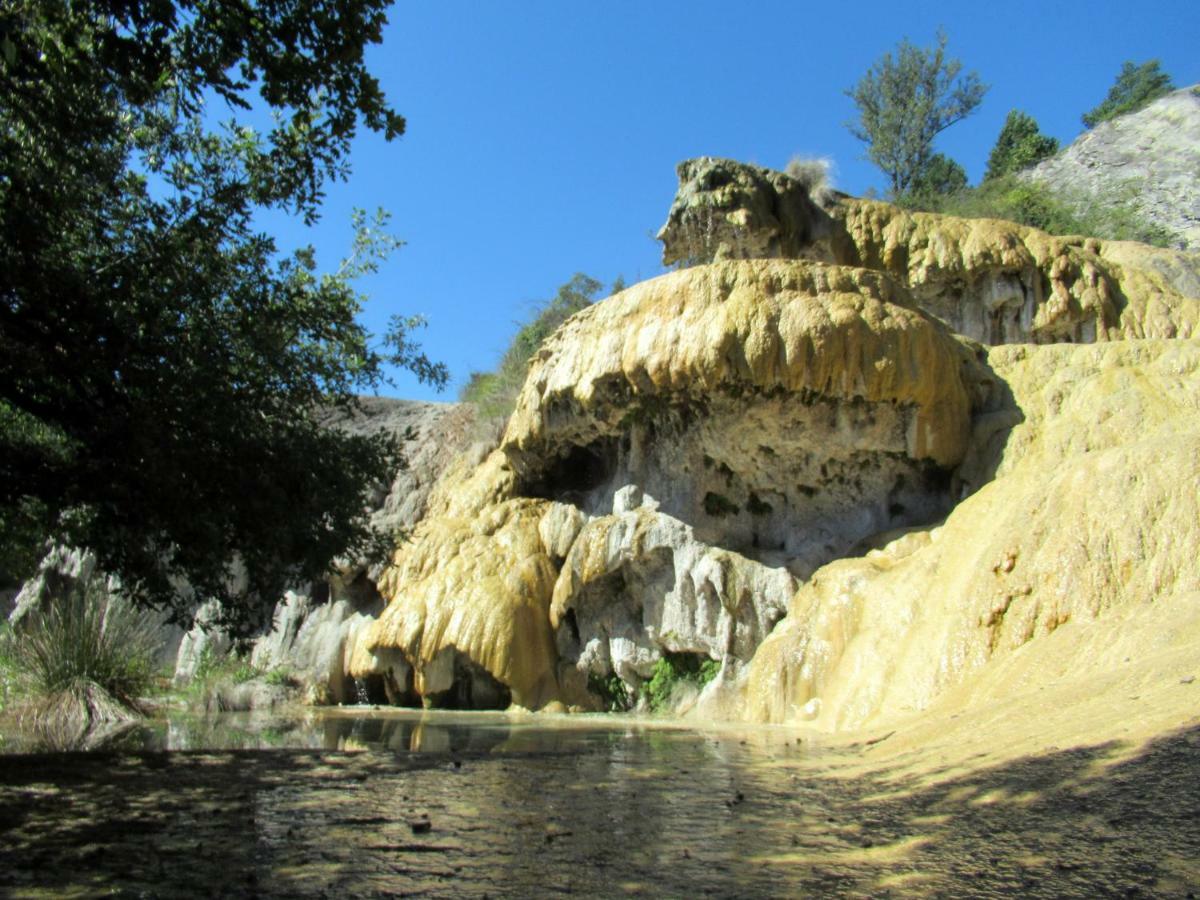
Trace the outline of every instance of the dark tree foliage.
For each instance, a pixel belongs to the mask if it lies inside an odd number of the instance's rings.
[[[989,180],[1019,171],[1055,154],[1060,146],[1056,139],[1042,134],[1035,120],[1024,112],[1015,109],[1010,111],[989,157],[984,179]]]
[[[1081,117],[1084,125],[1089,128],[1120,115],[1136,111],[1175,89],[1169,76],[1160,70],[1159,60],[1152,60],[1139,66],[1129,61],[1124,63],[1105,100]]]
[[[907,194],[897,199],[903,206],[921,206],[928,202],[929,198],[952,195],[965,189],[969,183],[965,169],[954,160],[937,152],[929,159],[924,168],[914,180]]]
[[[315,220],[325,183],[346,176],[350,143],[360,124],[393,139],[405,128],[364,66],[363,50],[380,39],[386,0],[9,0],[0,6],[0,545],[0,577],[24,575],[38,543],[48,537],[90,547],[133,599],[185,613],[196,596],[222,599],[233,625],[248,625],[290,583],[319,576],[337,555],[362,552],[371,539],[364,511],[368,490],[391,475],[399,460],[395,443],[320,427],[331,408],[350,413],[356,393],[380,385],[386,363],[404,365],[426,379],[444,383],[444,368],[430,363],[407,337],[415,320],[399,320],[379,344],[354,320],[363,298],[350,285],[396,243],[361,219],[353,257],[334,275],[318,275],[311,249],[284,259],[252,222],[257,210],[276,207]],[[266,135],[249,127],[274,112]]]
[[[904,39],[898,46],[895,57],[889,52],[875,63],[855,86],[846,92],[858,108],[859,120],[848,125],[854,136],[867,143],[867,157],[888,176],[890,196],[898,198],[911,192],[934,156],[933,142],[939,133],[969,115],[979,106],[987,89],[975,72],[963,74],[961,61],[946,58],[947,36],[939,30],[935,47],[919,48]]]

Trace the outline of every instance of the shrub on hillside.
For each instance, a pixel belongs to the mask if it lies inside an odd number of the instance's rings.
[[[476,407],[478,419],[486,425],[501,425],[513,410],[517,396],[525,380],[530,360],[544,341],[568,318],[593,303],[603,286],[600,282],[582,273],[578,273],[559,288],[554,298],[539,307],[530,321],[520,326],[495,370],[488,372],[472,372],[467,385],[460,391],[460,400],[471,403]],[[623,283],[619,280],[613,287],[614,292],[623,288]]]
[[[1051,189],[1043,183],[1007,175],[984,182],[980,186],[946,194],[917,198],[910,208],[968,218],[993,218],[1011,221],[1037,228],[1056,235],[1080,235],[1111,240],[1132,240],[1162,247],[1170,246],[1174,236],[1166,229],[1146,220],[1134,203],[1137,187],[1130,185],[1102,196],[1076,195]]]
[[[1030,116],[1019,110],[1013,109],[1009,113],[989,157],[984,179],[988,181],[1019,171],[1055,154],[1060,146],[1057,140],[1041,133],[1036,121]]]
[[[1129,61],[1125,62],[1114,83],[1104,101],[1081,117],[1084,125],[1089,129],[1103,122],[1124,114],[1134,112],[1172,91],[1174,87],[1170,77],[1162,71],[1158,60],[1152,60],[1139,66]]]

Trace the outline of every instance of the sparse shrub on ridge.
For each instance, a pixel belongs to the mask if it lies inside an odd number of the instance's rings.
[[[600,281],[578,272],[566,283],[559,288],[554,298],[538,307],[531,320],[521,325],[494,370],[490,372],[472,372],[468,382],[460,392],[460,400],[474,404],[482,428],[498,432],[511,413],[527,374],[530,360],[545,340],[572,315],[593,303],[603,287]],[[613,293],[624,288],[623,279],[613,284]]]
[[[1162,247],[1170,246],[1174,237],[1170,231],[1147,220],[1134,205],[1137,187],[1132,184],[1106,193],[1102,198],[1054,190],[1042,182],[1007,175],[986,181],[979,186],[941,195],[922,195],[906,205],[911,209],[969,218],[993,218],[1011,221],[1037,228],[1056,235],[1078,235],[1109,240],[1131,240]]]
[[[834,165],[831,159],[823,157],[819,158],[810,158],[795,156],[787,164],[785,173],[803,186],[812,200],[820,206],[827,206],[835,197],[833,178]]]

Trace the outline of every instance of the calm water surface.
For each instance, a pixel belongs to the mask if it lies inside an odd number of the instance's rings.
[[[0,896],[317,896],[536,897],[561,895],[679,897],[904,896],[1186,896],[1198,872],[1200,795],[1180,791],[1179,772],[1195,769],[1200,736],[1182,733],[1122,768],[1101,769],[1102,749],[1068,751],[930,782],[886,770],[849,772],[847,755],[868,756],[870,746],[840,752],[815,750],[794,731],[690,729],[627,719],[358,709],[289,718],[177,719],[129,738],[118,752],[0,756]]]

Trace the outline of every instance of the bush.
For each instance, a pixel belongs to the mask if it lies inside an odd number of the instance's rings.
[[[614,673],[607,676],[601,676],[594,672],[589,672],[588,679],[588,690],[599,698],[605,712],[623,712],[628,710],[631,705],[628,689],[619,676]]]
[[[150,614],[134,609],[126,600],[95,585],[54,598],[43,611],[32,613],[4,636],[3,655],[11,681],[5,690],[11,698],[20,697],[37,735],[54,746],[77,746],[98,728],[138,716],[138,698],[153,684],[153,663],[157,626]]]
[[[720,661],[704,659],[695,654],[681,653],[665,653],[656,663],[650,680],[641,688],[641,694],[651,712],[663,712],[671,709],[682,686],[686,685],[698,691],[715,678],[720,670]]]
[[[1056,153],[1060,147],[1057,140],[1042,134],[1035,120],[1020,110],[1013,109],[1009,113],[989,157],[984,179],[988,181],[1027,168]]]
[[[833,200],[835,193],[832,176],[833,164],[829,158],[805,158],[797,156],[792,158],[786,166],[785,173],[803,186],[811,199],[819,206],[825,207]]]
[[[966,189],[968,182],[967,174],[964,168],[954,160],[938,152],[932,156],[925,167],[914,180],[909,191],[897,198],[897,204],[909,208],[920,208],[932,198],[956,193]]]
[[[1146,220],[1134,203],[1137,187],[1132,184],[1108,192],[1102,201],[1095,197],[1051,190],[1045,183],[1009,175],[986,181],[980,186],[942,195],[926,195],[914,198],[909,208],[969,218],[998,218],[1034,227],[1055,235],[1079,235],[1110,240],[1132,240],[1162,247],[1170,246],[1174,237],[1167,229]]]
[[[494,372],[472,372],[467,384],[460,393],[460,400],[475,405],[479,421],[501,426],[511,413],[527,374],[530,360],[545,340],[570,316],[590,305],[602,288],[601,282],[579,272],[559,288],[554,298],[538,308],[531,321],[520,326]],[[623,283],[614,284],[614,292],[623,287]]]

